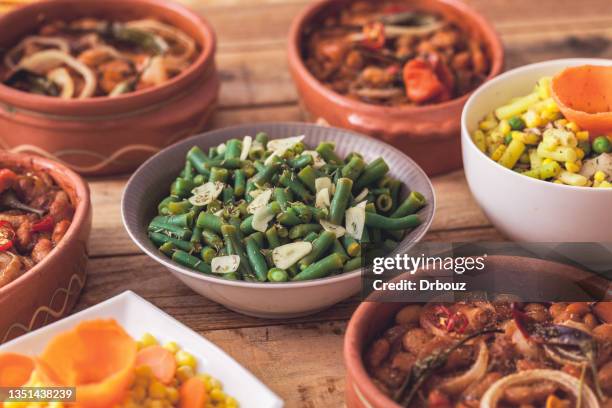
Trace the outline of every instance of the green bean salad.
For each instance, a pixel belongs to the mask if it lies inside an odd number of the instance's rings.
[[[158,204],[158,214],[148,225],[149,239],[166,255],[176,262],[195,271],[227,279],[257,282],[278,282],[312,280],[361,268],[364,259],[362,248],[367,243],[369,251],[391,252],[407,232],[421,224],[421,217],[416,213],[428,203],[421,193],[413,191],[402,201],[402,182],[388,175],[389,168],[383,157],[367,163],[361,154],[353,152],[343,158],[339,156],[333,143],[323,142],[310,151],[303,141],[304,136],[269,140],[267,134],[259,133],[255,137],[245,136],[242,140],[232,139],[208,150],[207,154],[196,145],[187,152],[184,168],[170,187],[170,194]]]

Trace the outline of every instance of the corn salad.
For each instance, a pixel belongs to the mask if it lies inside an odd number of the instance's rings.
[[[565,185],[604,188],[612,187],[612,137],[604,135],[590,135],[588,131],[580,129],[577,124],[564,118],[551,94],[551,77],[544,77],[538,81],[532,93],[513,99],[507,104],[490,113],[480,122],[477,130],[472,134],[472,138],[477,147],[500,165],[530,177]]]

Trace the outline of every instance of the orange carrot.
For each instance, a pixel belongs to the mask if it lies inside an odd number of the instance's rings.
[[[179,404],[179,408],[203,408],[208,398],[208,397],[204,382],[200,379],[196,377],[192,377],[183,383],[180,388],[179,393],[180,400]]]
[[[414,59],[405,64],[403,71],[403,77],[406,89],[407,97],[414,102],[421,103],[428,101],[440,95],[445,89],[443,85],[430,65],[425,61],[421,59]]]
[[[167,384],[171,382],[175,375],[176,369],[176,362],[174,354],[159,345],[152,345],[139,351],[136,357],[136,367],[142,366],[146,366],[150,367],[153,373],[158,380],[165,384]]]
[[[10,353],[0,354],[0,387],[18,387],[24,385],[29,379],[35,367],[33,359],[27,356]]]

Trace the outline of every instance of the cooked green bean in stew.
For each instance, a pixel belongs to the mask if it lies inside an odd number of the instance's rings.
[[[301,136],[269,140],[264,132],[252,137],[246,136],[242,139],[231,139],[205,152],[196,145],[188,151],[183,170],[170,187],[170,194],[158,204],[158,214],[148,225],[149,237],[162,253],[181,265],[202,273],[227,279],[260,282],[280,282],[318,279],[361,268],[363,261],[362,247],[367,244],[368,250],[388,252],[397,246],[405,234],[420,225],[422,221],[418,211],[428,204],[420,192],[412,191],[402,198],[402,183],[389,175],[389,167],[382,157],[368,163],[361,154],[353,152],[343,158],[331,142],[324,142],[313,148],[306,146]]]

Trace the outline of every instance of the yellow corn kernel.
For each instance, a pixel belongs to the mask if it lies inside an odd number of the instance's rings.
[[[538,144],[540,140],[540,136],[534,133],[529,132],[513,131],[511,134],[512,138],[522,142],[522,143],[527,144],[533,145]]]
[[[177,369],[177,371],[176,375],[180,382],[183,382],[194,376],[194,370],[192,367],[184,365],[179,365]]]
[[[571,121],[567,123],[565,127],[575,133],[580,132],[581,130],[579,127],[575,122]]]
[[[142,343],[143,347],[149,347],[147,346],[157,345],[158,343],[157,339],[152,335],[150,333],[146,333],[141,337],[140,342]]]
[[[556,120],[560,117],[560,113],[556,110],[547,108],[542,111],[540,115],[543,120],[545,121],[545,123],[551,122]]]
[[[163,347],[164,348],[169,351],[173,353],[175,353],[179,351],[180,349],[179,345],[175,342],[173,341],[171,341],[164,344]]]
[[[213,388],[210,393],[210,397],[214,400],[221,401],[225,400],[225,395],[221,389],[217,388]]]
[[[601,182],[605,181],[607,177],[606,173],[600,170],[594,174],[594,180],[601,183]]]
[[[173,387],[167,387],[166,390],[166,394],[167,398],[172,404],[176,404],[178,402],[179,398],[179,392],[177,388]]]
[[[161,382],[157,381],[154,381],[149,385],[148,392],[149,397],[156,399],[161,399],[165,397],[166,393],[166,388]]]
[[[561,127],[565,126],[568,122],[568,120],[564,118],[563,118],[555,121],[554,123],[557,127]]]
[[[488,131],[493,129],[498,126],[496,125],[498,124],[496,121],[492,120],[485,120],[479,123],[479,128],[484,131]]]
[[[543,77],[538,81],[537,88],[538,96],[543,100],[551,97],[551,88],[552,78],[550,77]]]
[[[197,362],[194,356],[187,352],[183,350],[179,350],[175,355],[176,361],[179,366],[184,366],[182,365],[188,366],[195,370],[196,366],[197,366]]]
[[[576,138],[580,141],[588,141],[590,137],[589,132],[587,131],[580,131],[576,132]]]
[[[473,140],[478,149],[485,153],[486,150],[486,138],[484,132],[481,130],[476,130],[473,135]]]
[[[545,158],[542,162],[542,164],[549,165],[547,164],[555,163],[555,161],[549,158]]]
[[[498,126],[498,130],[505,135],[505,134],[509,133],[512,129],[508,122],[508,120],[504,119],[500,121]]]
[[[581,166],[574,162],[569,161],[565,163],[565,167],[568,172],[572,173],[576,173],[580,171]]]
[[[501,158],[506,149],[506,145],[499,145],[492,154],[491,156],[492,160],[497,161]]]
[[[581,148],[576,148],[576,153],[579,160],[581,160],[585,157],[585,153],[583,149]]]
[[[530,110],[525,113],[522,117],[525,123],[528,128],[539,127],[542,123],[542,121],[538,113],[532,110]]]

